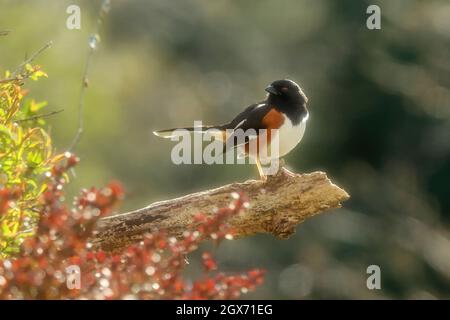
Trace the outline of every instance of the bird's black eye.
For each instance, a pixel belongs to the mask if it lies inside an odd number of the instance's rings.
[[[287,92],[288,91],[288,87],[282,87],[281,90],[283,92]]]

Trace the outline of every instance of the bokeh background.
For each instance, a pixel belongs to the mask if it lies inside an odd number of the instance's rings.
[[[113,0],[110,12],[101,28],[101,42],[93,57],[85,106],[85,132],[76,150],[82,161],[69,188],[72,195],[83,186],[102,185],[113,179],[121,180],[128,194],[121,211],[137,208],[153,202],[228,183],[258,177],[254,166],[204,165],[173,165],[170,160],[171,142],[159,139],[150,133],[155,129],[191,124],[195,120],[212,123],[229,118],[251,103],[264,97],[263,88],[273,80],[288,77],[300,83],[309,98],[310,119],[303,143],[286,157],[289,167],[298,172],[324,170],[353,197],[340,209],[315,217],[298,226],[296,234],[286,241],[264,235],[223,243],[216,250],[221,268],[231,272],[259,266],[268,270],[266,284],[247,298],[303,299],[326,298],[403,298],[450,298],[450,2],[434,0],[359,1],[307,0],[278,1],[262,0],[234,1],[230,0],[136,1]],[[76,132],[78,99],[88,47],[87,39],[94,27],[101,1],[0,0],[0,30],[12,30],[9,35],[0,39],[0,73],[13,68],[51,39],[54,45],[36,60],[49,74],[49,78],[30,85],[33,98],[49,101],[48,110],[65,109],[48,120],[58,151],[67,148]],[[381,266],[382,290],[367,290],[365,269],[371,264]],[[382,30],[368,30],[366,8],[370,3],[381,6]],[[68,30],[66,7],[77,3],[81,8],[81,30]],[[194,256],[187,272],[195,276],[199,267]]]

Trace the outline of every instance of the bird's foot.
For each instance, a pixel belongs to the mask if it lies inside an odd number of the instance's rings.
[[[285,174],[292,177],[296,176],[296,174],[286,168],[286,164],[284,159],[282,158],[280,159],[279,160],[279,170],[277,174]]]

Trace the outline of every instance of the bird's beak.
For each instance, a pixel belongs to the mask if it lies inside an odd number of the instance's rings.
[[[270,85],[266,87],[265,90],[267,92],[275,95],[279,95],[279,93],[277,89],[272,85]]]

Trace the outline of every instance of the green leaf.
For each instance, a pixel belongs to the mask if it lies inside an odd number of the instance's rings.
[[[48,105],[47,101],[44,101],[37,103],[33,100],[32,99],[30,107],[30,111],[34,113],[40,110],[46,106]]]

